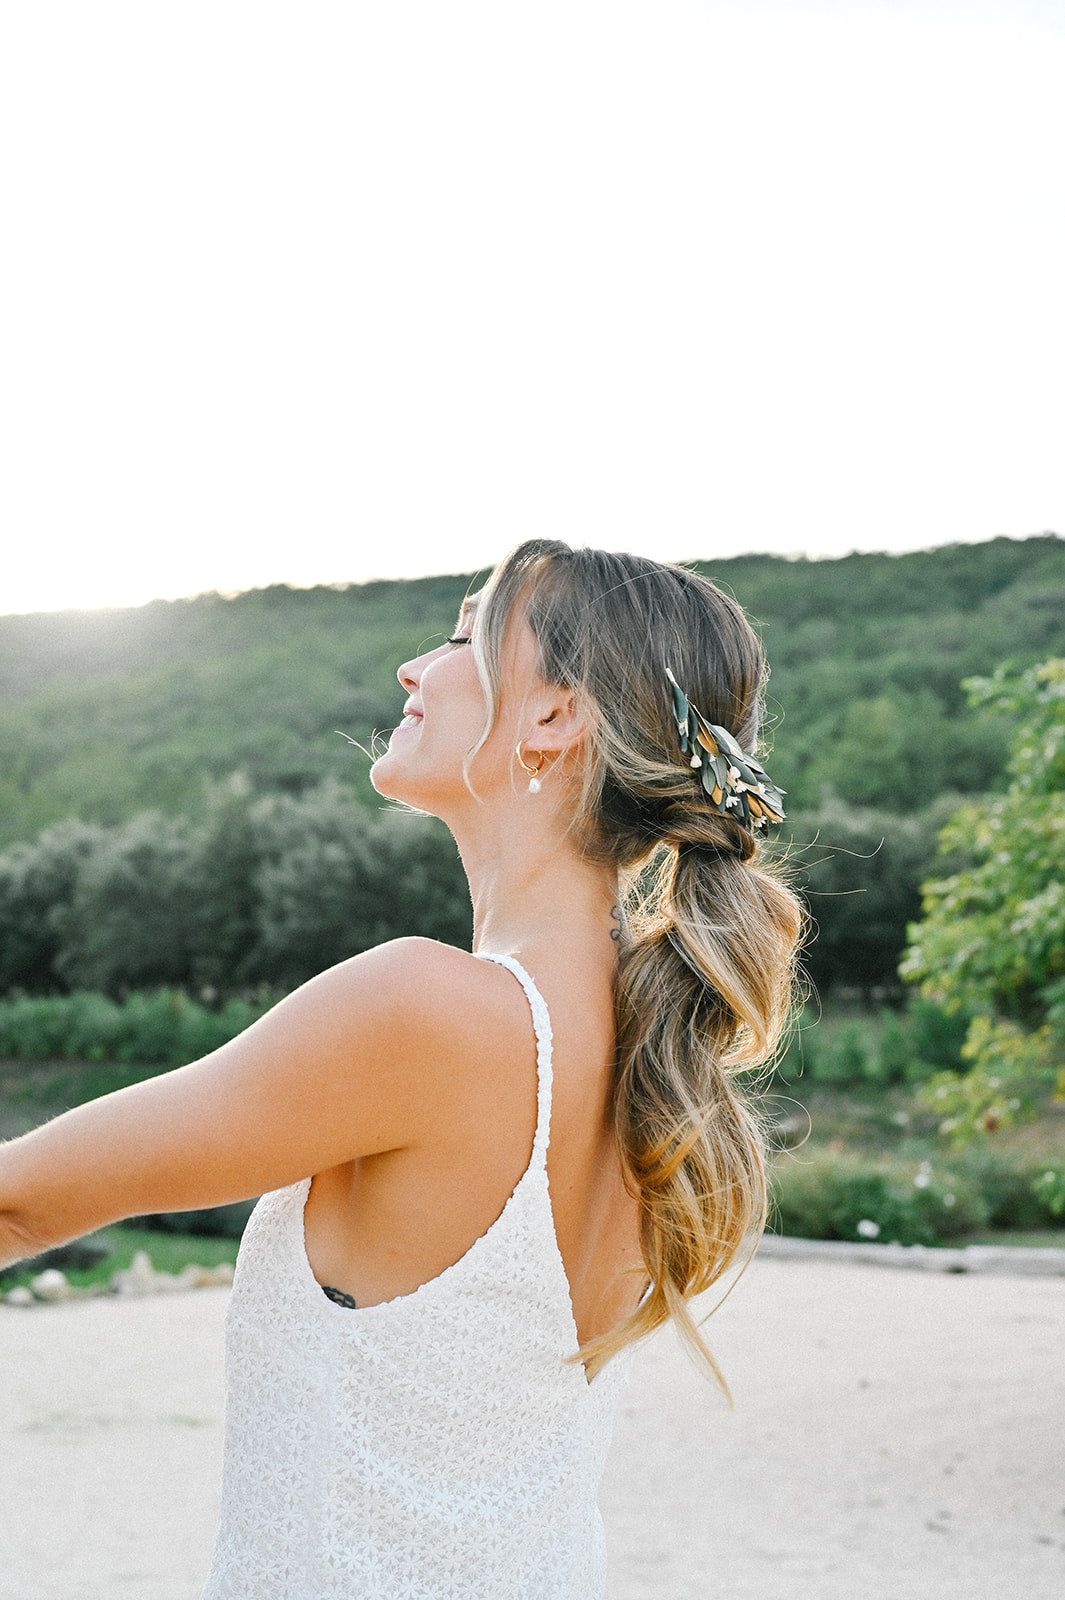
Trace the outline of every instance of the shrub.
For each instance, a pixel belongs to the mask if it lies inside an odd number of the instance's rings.
[[[905,1010],[884,1006],[877,1015],[853,1016],[845,1019],[828,1014],[819,1019],[811,1006],[793,1031],[777,1070],[782,1081],[794,1083],[798,1080],[844,1086],[873,1081],[884,1085],[926,1081],[937,1068],[961,1072],[965,1064],[960,1050],[965,1043],[970,1019],[966,1013],[947,1014],[936,1002],[916,997]]]
[[[1044,1167],[1035,1167],[1005,1152],[983,1143],[972,1145],[953,1160],[952,1166],[978,1188],[988,1208],[988,1226],[1019,1230],[1037,1228],[1046,1224],[1047,1211],[1033,1191],[1033,1182]]]
[[[121,1005],[93,992],[80,991],[64,997],[0,999],[0,1056],[16,1059],[175,1065],[203,1056],[238,1034],[267,1009],[269,1001],[232,1000],[214,1012],[175,989],[163,989],[149,993],[132,993]]]
[[[966,1065],[962,1053],[971,1019],[969,1011],[957,1010],[950,1012],[933,1000],[919,995],[910,1000],[907,1010],[908,1028],[914,1069],[908,1075],[912,1077],[925,1077],[928,1067],[962,1071]]]
[[[1060,1219],[1065,1213],[1065,1169],[1058,1165],[1048,1165],[1032,1180],[1031,1191],[1044,1209],[1055,1219]]]
[[[858,1083],[868,1076],[870,1057],[867,1028],[858,1020],[846,1022],[834,1035],[826,1037],[825,1048],[818,1054],[817,1076],[820,1081],[841,1084]]]
[[[930,1166],[869,1161],[806,1148],[797,1155],[778,1163],[774,1171],[771,1226],[775,1231],[808,1238],[937,1244],[987,1225],[988,1209],[973,1185],[959,1173],[934,1173]]]

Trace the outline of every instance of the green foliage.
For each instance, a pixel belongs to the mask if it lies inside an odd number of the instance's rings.
[[[928,1085],[927,1102],[942,1114],[942,1131],[959,1142],[1011,1123],[1031,1086],[1059,1077],[1059,1088],[1065,1091],[1065,758],[1065,660],[1054,658],[1018,676],[1001,669],[990,679],[970,682],[971,699],[1009,714],[1014,720],[1004,795],[962,805],[941,833],[942,848],[968,859],[962,870],[924,885],[924,919],[910,929],[910,946],[900,970],[904,978],[921,983],[923,993],[949,1007],[967,1009],[973,1017],[964,1053],[973,1062],[962,1084],[938,1077]]]
[[[199,823],[145,811],[112,828],[56,825],[35,844],[18,844],[0,857],[0,967],[19,988],[43,991],[94,989],[118,998],[132,990],[162,987],[219,995],[267,986],[288,989],[346,958],[392,937],[413,933],[467,946],[472,932],[468,892],[454,842],[441,823],[413,814],[368,811],[351,790],[331,780],[299,796],[256,796],[240,775],[215,789]],[[26,922],[37,917],[49,932],[30,948]],[[50,907],[44,899],[50,887],[57,897]]]
[[[265,1004],[233,998],[219,1010],[210,1010],[178,990],[163,989],[150,993],[132,993],[121,1005],[98,993],[77,992],[64,996],[0,1000],[0,1057],[24,1060],[63,1060],[147,1065],[173,1065],[205,1055],[238,1034],[267,1009]],[[88,1096],[78,1095],[74,1085],[70,1097],[75,1102]]]
[[[776,1158],[773,1174],[773,1230],[802,1237],[941,1245],[986,1228],[1014,1232],[1046,1230],[1065,1212],[1065,1170],[1059,1162],[990,1145],[985,1140],[948,1155],[862,1154],[823,1146],[807,1146]]]
[[[877,1060],[877,1080],[886,1084],[894,1084],[904,1081],[910,1074],[913,1064],[913,1027],[908,1028],[903,1017],[898,1011],[885,1007],[880,1012],[880,1036]]]
[[[948,1075],[953,1083],[963,1064],[961,1051],[965,1043],[967,1018],[949,1015],[933,1002],[915,997],[906,1009],[882,1007],[878,1012],[847,1016],[838,1013],[818,1019],[805,1013],[792,1028],[786,1050],[775,1071],[778,1082],[794,1086],[806,1083],[844,1087],[871,1084],[886,1086],[908,1082],[923,1082],[935,1066],[951,1066],[956,1072]]]
[[[84,863],[98,849],[104,837],[101,829],[70,818],[46,828],[34,843],[19,842],[0,856],[0,994],[17,987],[38,992],[51,988],[56,980],[56,962],[62,943],[64,921]]]
[[[126,610],[0,617],[0,845],[34,836],[44,825],[73,813],[111,826],[149,808],[196,817],[205,807],[204,784],[224,783],[233,771],[245,772],[254,791],[297,795],[331,777],[358,784],[364,799],[371,801],[365,763],[335,731],[339,728],[364,744],[397,721],[404,694],[395,681],[396,665],[451,629],[469,579],[455,577],[305,590],[276,586],[227,599],[215,594]]]
[[[976,1141],[952,1158],[951,1165],[975,1185],[988,1208],[988,1227],[1016,1231],[1044,1228],[1062,1212],[1054,1207],[1059,1194],[1064,1192],[1061,1167],[1032,1157],[1006,1152],[986,1141]]]
[[[932,1245],[944,1243],[986,1225],[990,1210],[973,1184],[957,1171],[934,1172],[930,1165],[881,1162],[804,1148],[797,1155],[778,1161],[773,1174],[773,1205],[770,1226],[775,1231],[800,1237]]]
[[[393,726],[402,702],[395,665],[448,631],[470,579],[454,576],[414,582],[257,591],[111,611],[0,618],[0,848],[0,993],[100,987],[113,994],[162,985],[230,993],[263,981],[288,985],[392,932],[424,931],[462,944],[470,917],[453,846],[427,823],[379,816],[364,757],[337,735],[338,728],[368,746],[376,729]],[[791,561],[765,556],[701,564],[704,571],[739,597],[761,629],[773,667],[769,708],[775,746],[769,770],[789,790],[786,828],[820,933],[805,957],[815,985],[891,993],[906,927],[921,913],[917,884],[931,874],[944,794],[976,797],[1001,782],[1001,753],[1013,713],[993,698],[967,708],[959,682],[1008,655],[1021,667],[1065,646],[1065,541],[1049,536],[1025,541],[998,540],[901,556],[855,555],[839,561]]]
[[[934,864],[936,832],[944,817],[937,805],[909,816],[848,804],[835,794],[826,794],[817,810],[790,815],[781,833],[794,879],[807,900],[817,933],[804,955],[804,966],[819,991],[835,987],[897,989],[897,954],[905,940],[907,926],[920,909],[919,883]]]
[[[203,782],[223,783],[234,770],[245,772],[255,792],[297,795],[331,777],[346,780],[371,802],[364,766],[334,731],[339,728],[367,745],[375,729],[393,726],[403,699],[394,677],[396,665],[448,630],[471,578],[453,577],[302,590],[279,586],[227,598],[212,595],[124,610],[0,618],[0,848],[71,814],[112,826],[147,808],[195,817],[205,808]],[[752,556],[697,565],[741,600],[761,628],[773,668],[771,710],[782,707],[770,772],[788,788],[791,811],[816,810],[826,786],[849,803],[912,816],[939,792],[982,793],[996,780],[999,717],[967,710],[958,683],[1009,656],[1022,666],[1065,648],[1065,541],[1050,536],[1022,541],[1002,539],[899,556],[864,554],[827,562]]]
[[[952,1010],[924,996],[914,995],[909,1000],[906,1012],[912,1059],[918,1064],[917,1072],[908,1072],[907,1077],[926,1077],[925,1068],[960,1070],[970,1021],[969,1013],[959,1008]]]
[[[68,984],[111,992],[161,982],[184,984],[191,978],[192,865],[193,849],[188,823],[150,811],[139,814],[119,829],[107,831],[81,864],[61,926],[62,938],[55,962],[56,976]]]
[[[1033,1194],[1055,1218],[1065,1215],[1065,1168],[1055,1165],[1045,1168],[1033,1181],[1031,1187]]]

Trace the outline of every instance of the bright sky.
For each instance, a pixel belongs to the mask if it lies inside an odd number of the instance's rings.
[[[0,430],[0,611],[133,602],[205,590],[473,569],[533,533],[683,559],[761,550],[830,554],[1065,530],[1065,4],[944,0],[734,0],[184,0],[181,5],[53,0],[4,7],[0,27]]]

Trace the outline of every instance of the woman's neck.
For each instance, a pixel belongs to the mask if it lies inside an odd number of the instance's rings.
[[[559,838],[545,818],[524,830],[510,830],[493,840],[480,831],[476,839],[459,839],[459,846],[470,887],[474,917],[474,950],[496,953],[532,952],[544,946],[558,948],[561,940],[574,956],[583,947],[611,958],[615,955],[619,925],[617,870],[583,856],[570,836]]]

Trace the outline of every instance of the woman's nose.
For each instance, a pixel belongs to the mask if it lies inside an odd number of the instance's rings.
[[[422,651],[419,656],[400,665],[397,671],[397,678],[404,688],[410,690],[418,687],[424,662],[438,654],[443,646],[433,646]]]

